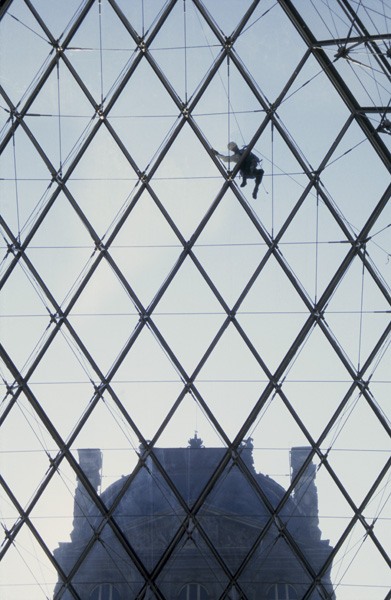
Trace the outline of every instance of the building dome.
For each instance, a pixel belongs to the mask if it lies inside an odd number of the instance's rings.
[[[80,564],[72,581],[82,599],[93,600],[96,587],[111,584],[119,598],[154,597],[154,582],[165,598],[186,600],[189,593],[180,592],[191,584],[198,585],[195,598],[218,598],[232,587],[232,576],[239,572],[234,593],[256,600],[272,586],[282,582],[300,593],[307,590],[312,580],[309,571],[320,571],[331,550],[328,541],[322,540],[317,517],[316,494],[313,477],[306,478],[306,494],[311,493],[312,503],[298,501],[298,486],[289,497],[285,489],[269,477],[254,470],[251,440],[241,446],[236,454],[229,457],[225,448],[204,448],[195,435],[188,448],[155,448],[152,455],[141,451],[139,464],[133,473],[115,482],[100,495],[102,505],[100,509],[90,500],[82,515],[75,518],[71,544],[61,544],[55,555],[65,572]],[[327,571],[320,584],[330,590],[330,579]],[[84,559],[80,559],[85,548],[92,546]],[[312,599],[322,597],[311,594]],[[301,457],[308,455],[308,448]]]

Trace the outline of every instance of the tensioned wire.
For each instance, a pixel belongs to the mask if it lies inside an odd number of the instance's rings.
[[[73,349],[73,351],[91,382],[92,382],[95,377],[90,376],[88,367],[92,368],[87,359],[81,351],[78,345],[72,336],[67,336],[61,327],[60,329],[62,334]],[[39,354],[39,350],[43,340],[47,334],[50,324],[50,322],[37,344],[27,360],[22,370],[26,369],[28,364]],[[27,276],[40,295],[40,287],[35,285],[35,279],[31,277],[28,269],[22,266],[23,270],[25,270]],[[305,345],[304,343],[300,350],[296,355],[287,372],[284,377],[284,380]],[[51,314],[49,309],[45,301],[45,297],[40,297],[44,302],[48,313]],[[361,320],[363,313],[361,305],[360,318]],[[360,335],[360,340],[359,353],[361,346],[361,332]],[[340,346],[340,348],[343,353],[343,349]],[[177,374],[182,378],[180,373]],[[80,275],[81,278],[83,271]],[[113,364],[115,364],[115,360]]]
[[[48,195],[53,182],[51,182],[31,214],[21,229],[21,234],[27,228],[29,224],[34,222],[38,217],[38,213],[40,209],[40,205],[44,203]],[[390,258],[391,253],[377,243],[373,241],[373,238],[384,231],[391,226],[391,223],[372,235],[368,239],[384,253]],[[28,246],[34,249],[43,248],[47,249],[62,248],[76,248],[80,249],[85,248],[89,248],[90,246],[48,246],[43,247],[31,245]],[[282,246],[286,244],[293,245],[306,245],[315,243],[317,242],[296,241],[298,242],[285,242],[281,240],[278,246]],[[124,210],[126,210],[126,203],[130,200],[132,192],[127,198],[127,199],[114,220],[111,225],[111,228],[119,217],[122,215]],[[343,243],[348,243],[348,240],[333,240],[331,241],[317,241],[318,245],[324,244]],[[344,222],[357,231],[356,227],[345,218],[342,213],[339,213]],[[110,247],[115,248],[123,247],[122,248],[142,247],[144,246],[137,245],[119,246],[114,244]],[[242,245],[247,245],[243,243],[244,244],[208,244],[211,246],[221,246],[225,245],[229,246]],[[154,177],[154,180],[178,180],[182,178],[162,178]],[[167,245],[161,244],[156,245],[149,245],[144,247],[167,247]],[[197,244],[197,247],[206,246],[205,244]],[[286,173],[282,173],[279,175],[293,175]],[[136,186],[138,185],[139,179],[136,180]],[[275,172],[274,177],[279,176]],[[8,245],[7,239],[4,244]],[[246,244],[250,246],[255,244]],[[345,154],[351,150],[349,150],[343,154]],[[303,184],[299,184],[303,188]],[[107,234],[109,230],[105,233]],[[3,260],[7,257],[5,256]]]
[[[368,53],[368,60],[370,68],[370,75],[373,80],[374,83],[378,94],[379,99],[379,103],[381,106],[382,102],[382,98],[381,96],[379,83],[375,76],[376,69],[372,66],[372,60],[373,58],[371,53]],[[384,86],[382,86],[384,90],[387,94],[388,96],[389,90],[384,89]]]
[[[34,354],[34,351],[32,355],[33,357],[37,352],[37,346]],[[30,276],[28,275],[30,274],[26,273],[27,276]],[[46,306],[47,310],[49,310],[48,307],[47,308]],[[27,270],[28,272],[28,269]]]
[[[214,490],[215,494],[217,491],[215,488]],[[383,509],[385,504],[385,502],[383,505]],[[344,557],[346,553],[347,552],[345,552]],[[61,476],[61,475],[60,474],[60,476]],[[221,483],[221,482],[220,481],[220,483]],[[174,510],[175,510],[175,509],[174,508]],[[381,512],[381,511],[380,510],[380,512]],[[380,513],[379,512],[379,514],[380,514]]]
[[[380,88],[382,88],[388,97],[389,90],[384,86],[376,79],[374,75],[376,72],[384,76],[386,76],[384,72],[373,67],[367,65],[357,60],[348,58],[345,59],[353,73],[371,102],[372,102],[374,108],[377,108],[377,104],[369,92],[368,88],[366,87],[356,71],[359,69],[366,75],[370,76],[373,80],[375,84],[376,90],[380,97]],[[354,69],[354,65],[358,65],[358,69]],[[369,62],[372,55],[369,53]],[[369,70],[370,75],[367,74]],[[389,80],[390,78],[388,75],[387,77]]]
[[[346,542],[345,541],[346,547],[342,556],[337,555],[336,560],[333,561],[333,567],[336,569],[335,576],[336,583],[334,583],[335,590],[340,587],[343,586],[342,581],[353,561],[356,557],[367,537],[366,531],[359,540],[351,547],[350,546],[355,530],[358,526],[357,522],[355,526],[352,530]],[[345,560],[353,551],[354,553],[353,558],[351,558],[347,566],[344,570],[342,574],[340,575],[341,570],[344,565]]]
[[[232,468],[234,468],[234,464],[232,462],[230,466],[215,484],[211,493],[209,497],[209,500],[218,494],[219,490],[228,476]],[[258,571],[260,570],[261,566],[266,560],[273,549],[278,540],[278,536],[270,542],[268,546],[263,545],[262,548],[262,563],[258,565]],[[206,556],[198,545],[195,540],[193,540],[195,545],[204,557],[205,559],[205,563],[209,565],[210,561],[206,560]],[[255,572],[252,580],[250,581],[255,581],[255,579],[257,572]],[[202,527],[205,529],[205,533],[208,534],[208,528]],[[264,551],[267,551],[267,553],[264,557]],[[232,579],[230,583],[237,581]],[[196,530],[197,528],[197,518],[196,520]],[[156,478],[156,485],[158,482]],[[259,502],[262,500],[258,498]],[[201,513],[201,520],[203,515]],[[185,544],[186,540],[182,543]],[[212,568],[212,565],[209,567]]]
[[[360,390],[353,405],[350,409],[350,401],[345,405],[344,409],[329,433],[334,432],[329,448],[327,452],[331,450],[342,430],[346,424],[351,413],[354,409],[359,399],[363,395]],[[301,345],[288,367],[283,377],[279,383],[279,386],[282,386],[292,368],[298,359],[305,346],[309,341],[312,332],[309,332],[305,341]],[[258,417],[255,421],[249,436],[252,436],[259,425],[271,403],[279,390],[275,390],[272,396],[268,400],[260,412]],[[345,354],[343,349],[340,345],[340,351]],[[347,411],[350,411],[347,417],[344,416]],[[349,360],[346,354],[344,359]],[[358,314],[362,315],[362,311]],[[345,278],[346,272],[344,276]]]
[[[239,35],[239,37],[243,35],[260,20],[280,3],[276,2],[274,4],[263,13],[254,21],[244,28]]]
[[[81,138],[83,137],[83,133],[81,137],[80,135],[79,142],[75,146],[68,156],[66,160],[68,160],[72,154],[74,152],[80,148],[82,144]],[[326,166],[328,166],[337,160],[338,159],[334,159],[334,161],[332,161]],[[344,153],[345,154],[351,150],[349,150]],[[87,130],[89,126],[88,125],[85,131]],[[92,121],[95,117],[95,114],[93,118]],[[90,123],[89,125],[91,125],[91,120]],[[156,157],[156,152],[155,155]],[[364,139],[363,141],[365,141]],[[340,158],[339,156],[338,158]]]
[[[18,238],[17,239],[20,243],[20,233],[21,235],[20,226],[19,200],[18,187],[17,167],[16,152],[15,137],[14,120],[14,116],[12,113],[11,117],[12,129],[12,139],[13,155],[14,171],[15,193],[17,219]]]
[[[185,104],[187,107],[188,101],[188,77],[187,68],[188,70],[187,63],[187,17],[186,4],[186,0],[183,0],[183,27],[184,49],[184,90]]]
[[[315,260],[315,280],[314,301],[315,306],[318,300],[318,271],[319,249],[319,191],[317,187],[316,202],[316,238],[315,253],[316,251]]]
[[[99,45],[100,67],[100,77],[101,107],[103,107],[103,99],[104,101],[103,92],[104,89],[103,84],[103,59],[102,26],[102,0],[98,0],[98,8],[99,30]]]
[[[148,471],[153,480],[165,499],[171,507],[180,524],[184,516],[182,512],[180,512],[181,505],[177,503],[174,505],[172,496],[168,495],[160,483],[160,481],[156,475],[152,472]],[[213,488],[212,496],[216,494],[228,475],[230,469],[229,468],[221,478],[218,481]],[[211,573],[214,573],[213,567],[210,561],[206,560],[206,555],[201,548],[196,542],[197,541],[193,539],[195,546],[199,551],[205,560],[205,564],[209,567]],[[119,421],[109,407],[109,409],[113,417],[122,429],[120,421],[121,421],[128,425],[122,413],[119,414]],[[198,529],[197,519],[195,519],[195,530]],[[179,552],[174,555],[174,561],[178,558]],[[187,540],[183,538],[182,545],[185,545]],[[170,568],[172,568],[173,563],[171,560],[170,564]],[[177,546],[176,550],[180,551],[180,546]],[[169,570],[165,570],[166,574],[168,574]],[[207,528],[206,533],[207,535]]]
[[[40,37],[46,42],[50,44],[50,42],[41,36],[35,31],[33,30],[24,23],[19,19],[9,13],[12,17],[24,26],[31,30],[34,33]],[[262,15],[257,19],[257,21],[259,20],[267,14],[271,9],[272,8],[277,5],[277,3],[269,9]],[[255,24],[255,22],[248,27],[242,31],[240,35],[242,35],[246,32],[248,28]],[[144,28],[144,4],[143,6],[143,30]],[[102,47],[101,38],[100,41],[100,52],[102,52]],[[79,8],[79,12],[81,10],[83,6],[83,2],[82,2]],[[100,8],[101,0],[99,0],[99,10],[100,12]],[[352,22],[349,34],[350,35],[351,30],[353,26]],[[199,18],[198,10],[196,10],[197,17]],[[156,22],[159,16],[158,14],[154,22]],[[71,21],[67,26],[69,29],[70,23],[71,25],[72,19]],[[320,17],[322,18],[319,12],[320,11],[317,11]],[[75,12],[75,17],[74,17],[76,20],[77,15]],[[100,32],[101,30],[101,21],[100,23]],[[331,31],[330,30],[330,34],[333,38]],[[384,72],[380,71],[379,72],[383,74],[384,74]],[[208,46],[211,47],[211,46],[208,42]],[[62,34],[59,39],[64,35]],[[187,0],[183,0],[185,4],[185,2]],[[324,24],[327,26],[324,20]],[[164,10],[162,9],[161,13]],[[122,49],[117,49],[120,50],[124,50]],[[314,7],[315,9],[316,11],[316,7]],[[68,49],[72,49],[71,47]],[[102,96],[103,98],[103,94],[102,92]],[[330,12],[332,13],[331,9]],[[302,85],[306,85],[306,82],[305,84]]]
[[[233,111],[232,107],[230,103],[230,96],[228,75],[229,73],[229,55],[227,52],[227,89],[224,83],[220,70],[220,68],[217,72],[219,79],[225,94],[227,98],[228,106],[227,112],[228,130],[228,142],[231,141],[230,136],[230,117],[231,113],[234,118],[239,132],[242,138],[242,142],[245,142],[236,114],[240,114]],[[194,8],[198,21],[204,36],[206,42],[213,60],[216,60],[211,48],[216,47],[216,46],[210,43],[208,39],[204,28],[204,24],[203,20],[201,20],[199,12],[196,8]],[[198,87],[193,94],[194,95],[201,85],[201,82]],[[202,116],[196,113],[192,116]],[[217,47],[221,49],[220,43]],[[250,112],[256,112],[255,110]]]
[[[388,449],[368,448],[370,449],[356,448],[334,448],[332,453],[341,453],[346,452],[378,454],[389,454]],[[31,447],[29,447],[22,450],[0,450],[0,455],[32,454],[45,453],[46,451]],[[260,451],[287,452],[291,451],[291,447],[262,447],[254,446],[253,450]],[[103,452],[111,452],[115,451],[120,452],[129,452],[129,448],[124,446],[120,447],[107,447],[103,446],[99,449]],[[118,472],[118,474],[110,474],[112,475],[103,474],[102,479],[118,479],[122,476],[123,472]],[[384,489],[387,489],[389,483],[385,483],[373,497],[373,499],[380,495],[384,496]],[[282,472],[277,472],[273,474],[270,473],[269,476],[281,476],[288,477],[290,473]],[[51,459],[51,453],[54,453],[58,452],[58,448],[48,447],[48,451]],[[348,518],[350,515],[340,515],[335,518]],[[326,453],[327,449],[320,446],[322,452]],[[333,518],[333,515],[327,515],[322,518]],[[389,517],[384,517],[384,520],[391,520],[391,516]],[[9,506],[13,506],[10,502]],[[56,516],[61,517],[61,515]]]
[[[174,384],[183,385],[182,381],[178,379],[119,379],[113,378],[112,382],[112,386],[127,384],[132,386],[161,384],[168,385]],[[269,379],[264,378],[252,379],[236,379],[232,378],[228,379],[207,379],[197,378],[195,381],[199,384],[230,384],[265,384],[269,383]],[[99,383],[92,380],[83,380],[70,379],[66,380],[47,381],[41,380],[35,381],[29,385],[32,388],[40,386],[70,385],[74,386],[76,385],[81,387],[86,385],[93,386]],[[287,380],[283,377],[282,383],[286,382],[290,387],[294,384],[300,385],[305,384],[339,384],[343,385],[352,383],[351,380],[318,379],[314,380],[291,379]],[[386,422],[390,425],[390,420],[385,414],[378,403],[372,397],[372,402],[376,404],[377,408]],[[389,384],[391,380],[378,380],[371,378],[372,383],[379,384]],[[4,389],[9,385],[6,378],[2,372],[1,377]],[[6,392],[2,402],[8,398],[10,392]]]
[[[272,181],[272,218],[271,231],[271,235],[272,241],[274,238],[274,129],[275,125],[273,119],[271,122],[271,153]]]
[[[56,68],[57,72],[57,84],[58,106],[58,129],[59,151],[59,174],[62,178],[62,147],[61,114],[61,106],[60,83],[60,65],[58,59]]]
[[[205,315],[210,316],[226,316],[225,310],[217,311],[208,310],[200,311],[181,311],[177,310],[173,311],[160,311],[155,309],[153,313],[156,316],[201,316]],[[76,312],[72,311],[68,318],[93,317],[139,317],[138,311],[120,312]],[[249,315],[308,315],[308,311],[282,311],[278,310],[274,311],[270,310],[258,311],[252,310],[237,311],[238,316]],[[47,319],[48,315],[45,313],[5,313],[0,315],[0,319],[8,318],[10,319],[17,318],[43,318]],[[328,308],[326,315],[344,315],[361,314],[361,310],[329,310]],[[389,310],[385,309],[383,310],[363,310],[362,314],[390,314]]]
[[[32,554],[18,542],[17,544],[13,544],[14,547],[21,560],[35,582],[35,585],[39,587],[44,597],[47,599],[49,598],[47,589],[50,584],[46,582],[43,576],[42,563],[36,556],[35,558],[41,571],[43,583],[40,582],[36,574],[30,566],[28,562],[25,557],[25,554]],[[32,585],[27,583],[25,585],[27,589]],[[24,554],[19,550],[23,548]],[[36,548],[34,543],[34,549]]]
[[[83,518],[89,525],[91,529],[91,537],[96,534],[96,530],[93,526],[92,519],[89,519],[88,515],[85,511],[83,506],[78,502],[73,490],[74,485],[74,481],[70,480],[62,470],[61,465],[57,470],[59,475],[70,495],[74,499],[74,503],[78,508],[80,512],[80,518]],[[130,590],[132,591],[131,584],[126,573],[124,572],[119,563],[124,561],[124,555],[120,555],[114,546],[110,545],[110,552],[107,551],[107,542],[97,535],[97,541],[101,544],[105,551],[109,560],[113,562],[113,564],[118,570],[118,571],[122,576],[121,583],[125,581]],[[105,518],[100,512],[99,519],[99,523]],[[113,555],[117,556],[121,560],[117,561]],[[79,578],[78,579],[78,583],[83,583]],[[91,506],[93,506],[93,500],[91,499]],[[96,520],[96,516],[92,518]],[[126,558],[130,561],[130,557]]]
[[[87,358],[80,348],[73,336],[69,333],[68,329],[64,326],[60,327],[60,332],[70,349],[73,354],[82,368],[89,380],[89,382],[94,387],[99,380],[100,383],[100,378]]]
[[[34,29],[33,28],[29,26],[20,19],[11,13],[8,10],[6,14],[12,18],[16,21],[21,25],[30,31],[35,35],[45,42],[51,45],[48,39],[43,36]]]
[[[231,248],[240,247],[255,247],[267,249],[265,242],[234,242],[198,243],[194,244],[194,249],[201,248],[220,248],[227,247]],[[111,244],[110,249],[166,249],[173,248],[182,249],[183,245],[179,242],[177,243],[139,244]],[[348,240],[311,241],[304,241],[280,241],[277,247],[292,246],[314,246],[318,243],[319,246],[333,244],[345,244],[352,243]],[[57,249],[78,250],[93,249],[91,245],[47,245],[37,245],[29,244],[29,250],[52,250]],[[3,237],[4,245],[3,250],[5,251],[8,244],[7,240]],[[387,225],[382,231],[391,226]],[[347,312],[355,312],[354,310]]]
[[[336,23],[334,17],[334,11],[330,8],[328,0],[321,0],[324,5],[326,5],[329,9],[332,24],[335,30],[335,35],[332,31],[322,14],[321,14],[317,5],[319,4],[318,0],[310,0],[311,5],[324,26],[327,30],[331,38],[337,37],[338,38],[340,37]],[[349,25],[345,22],[344,25],[346,27]],[[339,14],[339,18],[341,18]]]
[[[100,41],[99,46],[101,69],[101,99],[103,103],[103,52],[102,35],[101,0],[98,0],[99,22]],[[69,30],[79,17],[85,5],[85,0],[82,0],[75,12],[59,37],[59,42],[64,36],[66,31]],[[37,80],[40,73],[43,72],[44,68],[48,62],[50,55],[41,67],[24,94],[18,104],[19,105]],[[19,19],[7,11],[8,14],[23,26],[30,30],[48,44],[51,45],[49,41]],[[164,4],[150,26],[151,29],[163,13],[165,7]],[[144,35],[144,2],[142,2],[142,23],[143,37]],[[108,93],[108,96],[114,87],[116,82],[115,81]],[[124,73],[129,63],[126,64],[122,72]],[[68,49],[72,50],[72,46]]]
[[[380,11],[376,10],[374,6],[371,6],[371,1],[366,4],[361,4],[361,8],[366,14],[369,20],[377,33],[379,34],[381,33],[377,26],[372,14],[378,16],[380,13]],[[381,0],[381,5],[383,9],[382,16],[384,19],[385,31],[389,31],[388,23],[385,9],[390,7],[389,3],[384,1],[385,0]],[[390,20],[391,16],[387,18]],[[363,1],[360,0],[360,4]]]
[[[361,287],[360,310],[359,336],[358,341],[358,364],[357,371],[360,372],[361,366],[361,351],[363,331],[363,317],[364,295],[364,287],[365,273],[366,269],[365,268],[365,263],[363,259],[362,264]],[[364,258],[366,255],[366,249],[364,246]]]
[[[384,520],[380,516],[385,508],[390,506],[391,490],[386,498],[385,496],[386,491],[389,487],[391,479],[391,470],[389,470],[388,477],[387,481],[384,484],[381,490],[380,490],[372,497],[371,502],[374,502],[377,496],[379,496],[378,506],[374,514],[373,525],[379,520]],[[384,517],[385,521],[388,517]]]
[[[94,251],[89,260],[82,271],[77,279],[74,283],[64,300],[63,303],[65,303],[67,298],[71,294],[72,290],[77,288],[78,281],[82,281],[83,275],[86,271],[93,258]],[[25,272],[26,276],[28,277],[43,301],[49,313],[50,311],[43,296],[40,291],[40,287],[37,285],[35,285],[35,281],[34,277],[30,277],[29,269],[24,266],[22,260],[22,267]],[[361,305],[361,319],[363,313]],[[363,265],[364,268],[364,262]],[[36,351],[37,353],[37,348]]]
[[[35,411],[27,401],[26,406],[23,401],[25,396],[20,395],[15,403],[18,409],[23,416],[27,424],[33,435],[37,440],[39,445],[48,457],[50,457],[49,451],[45,443],[45,439],[43,433],[45,432],[47,433],[45,428]],[[29,503],[34,496],[39,486],[37,486],[36,490],[30,498]],[[8,393],[6,397],[7,399]]]
[[[72,336],[65,335],[62,327],[60,330],[73,351],[78,361],[82,367],[90,381],[93,385],[93,377],[88,372],[88,367],[92,367],[91,366],[84,355],[79,348]],[[333,446],[343,427],[346,423],[350,414],[345,419],[344,414],[347,410],[347,405],[338,420],[340,422],[344,421],[341,429],[338,428],[338,421],[333,427],[334,435],[329,450]],[[299,350],[284,376],[284,377],[281,381],[281,385],[286,379],[289,372],[298,358],[305,345],[304,343]],[[251,435],[258,426],[263,417],[267,407],[263,408],[252,429]],[[25,366],[38,354],[39,343],[38,343],[29,358]],[[352,411],[362,393],[360,392],[352,409],[350,410]],[[275,391],[271,399],[273,399],[277,392]],[[178,373],[179,377],[182,378],[180,373]],[[310,336],[310,334],[307,338],[307,342]],[[266,406],[269,406],[269,401]],[[46,329],[47,332],[49,326]],[[43,335],[44,338],[46,332]],[[96,380],[96,373],[95,378]]]
[[[228,145],[231,141],[231,117],[230,110],[231,106],[230,95],[230,57],[228,52],[227,55],[227,147],[229,146]],[[228,169],[229,171],[231,167],[230,165],[230,161],[229,159],[228,165]]]
[[[25,231],[30,224],[33,225],[39,215],[40,207],[46,200],[50,189],[54,182],[52,180],[29,217],[24,224],[22,228],[21,233]],[[140,184],[140,179],[137,177],[134,188],[127,197],[122,207],[113,220],[102,239],[107,235],[111,229],[120,218],[126,209],[127,206],[130,201],[135,189]],[[72,155],[77,153],[83,143],[83,138],[88,132],[95,118],[95,115],[86,127],[83,133],[64,161],[63,166],[70,160]],[[151,159],[146,168],[147,169],[171,135],[177,125],[174,123]],[[163,177],[165,178],[153,177],[157,180],[179,180],[184,178],[178,177]],[[304,185],[297,182],[302,188]],[[286,175],[289,173],[281,173]]]

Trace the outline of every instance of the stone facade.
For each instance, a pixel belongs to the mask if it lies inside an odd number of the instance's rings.
[[[293,494],[280,506],[285,490],[271,478],[254,471],[251,442],[242,445],[240,454],[250,478],[245,476],[240,461],[231,460],[193,518],[187,514],[186,507],[192,508],[225,455],[226,449],[202,447],[201,441],[195,435],[188,448],[154,448],[155,461],[149,456],[128,487],[128,477],[121,478],[99,496],[107,510],[112,509],[113,521],[111,525],[89,498],[79,481],[75,496],[75,515],[70,543],[61,543],[54,553],[66,576],[70,577],[81,600],[114,600],[153,599],[157,597],[152,586],[146,586],[149,574],[166,600],[216,600],[220,598],[258,600],[295,600],[303,597],[311,587],[313,574],[321,573],[317,586],[308,597],[312,600],[335,599],[330,579],[330,568],[321,570],[332,549],[327,540],[322,540],[319,526],[314,464],[310,463],[296,483]],[[79,451],[80,464],[95,490],[99,487],[101,463],[100,450]],[[296,478],[308,455],[308,448],[292,448],[291,453],[292,478]],[[68,600],[74,596],[59,581],[53,597]],[[163,467],[176,489],[175,494],[157,467],[156,461]],[[169,556],[164,565],[159,564],[166,556],[168,547]]]

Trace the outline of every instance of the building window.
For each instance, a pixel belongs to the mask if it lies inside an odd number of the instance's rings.
[[[284,583],[280,583],[274,585],[270,587],[267,593],[267,600],[297,600],[298,596],[293,586],[289,584]]]
[[[90,595],[90,600],[120,600],[120,596],[118,591],[113,585],[105,583],[106,584],[101,584],[95,587]]]
[[[195,583],[190,583],[182,588],[178,597],[178,600],[208,600],[208,594],[206,588],[199,584]]]

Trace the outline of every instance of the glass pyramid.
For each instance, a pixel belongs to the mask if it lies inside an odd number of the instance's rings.
[[[104,548],[130,598],[205,600],[208,584],[191,581],[172,596],[175,565],[187,548],[196,565],[208,565],[215,598],[253,599],[262,576],[257,565],[281,547],[301,576],[302,593],[280,578],[268,581],[267,598],[390,600],[391,476],[390,442],[391,286],[391,6],[382,0],[133,0],[4,0],[0,9],[1,84],[0,101],[1,268],[0,272],[1,458],[0,501],[3,536],[0,552],[0,594],[5,600],[62,598],[117,600],[117,591],[106,582],[92,590],[82,571]],[[248,540],[234,558],[216,533],[226,472],[234,473],[260,520],[255,530],[248,514]],[[293,512],[299,483],[309,467],[315,469],[319,506],[318,525],[329,550],[315,564],[295,537]],[[145,520],[160,510],[165,516],[165,544],[152,522],[147,544],[160,540],[149,555],[120,510],[127,492],[155,477],[162,498],[136,514]],[[216,451],[191,501],[165,462],[163,449],[187,447],[189,437]],[[84,519],[89,505],[88,531],[70,564],[60,563],[58,547],[71,542],[75,503]],[[81,458],[84,448],[102,451],[101,480],[94,486]],[[256,198],[252,173],[243,187],[243,162],[253,154],[264,175]],[[296,476],[290,461],[290,448],[307,448]],[[274,499],[261,488],[267,476],[282,490]],[[239,145],[241,160],[227,146],[231,141]],[[251,463],[242,451],[252,443]],[[81,485],[86,497],[76,500]]]

